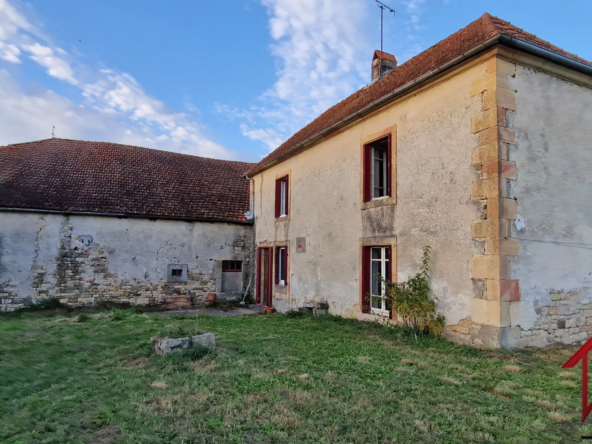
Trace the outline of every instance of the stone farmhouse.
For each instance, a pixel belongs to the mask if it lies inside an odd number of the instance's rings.
[[[249,209],[249,185],[242,173],[253,164],[210,159],[118,144],[55,139],[0,147],[0,310],[11,311],[50,296],[73,306],[103,302],[151,304],[179,298],[195,303],[204,303],[208,293],[217,293],[219,297],[241,297],[252,277],[252,224],[243,213]]]
[[[403,281],[417,273],[423,246],[431,246],[431,285],[441,313],[445,315],[449,339],[484,347],[544,346],[553,342],[573,343],[589,338],[592,321],[592,176],[589,172],[592,156],[592,64],[487,13],[481,18],[398,67],[394,57],[376,52],[372,64],[372,82],[319,116],[247,172],[254,185],[255,240],[258,260],[257,297],[282,311],[323,301],[333,314],[367,321],[387,315],[383,288],[375,275]]]
[[[362,320],[397,319],[397,314],[388,312],[378,274],[390,280],[404,281],[418,271],[423,246],[431,246],[431,286],[451,340],[482,347],[518,347],[580,342],[590,337],[592,322],[592,179],[588,166],[592,161],[592,64],[496,17],[487,14],[398,67],[396,57],[376,50],[372,59],[372,82],[316,118],[257,164],[220,161],[113,144],[55,139],[0,148],[0,294],[5,311],[51,295],[74,305],[109,299],[149,304],[174,295],[189,295],[199,302],[210,292],[233,297],[252,290],[258,302],[282,312],[323,303],[331,314]]]

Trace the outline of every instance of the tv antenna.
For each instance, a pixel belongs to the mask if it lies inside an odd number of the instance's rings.
[[[55,125],[52,125],[52,138],[55,138]]]
[[[383,51],[383,20],[384,10],[387,8],[388,12],[392,12],[394,16],[395,14],[395,10],[387,5],[378,0],[375,0],[377,4],[377,5],[381,10],[381,43],[380,48],[381,54]]]

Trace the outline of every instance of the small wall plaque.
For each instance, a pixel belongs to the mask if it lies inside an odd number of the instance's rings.
[[[297,237],[296,240],[296,252],[299,253],[305,253],[306,251],[306,237]]]

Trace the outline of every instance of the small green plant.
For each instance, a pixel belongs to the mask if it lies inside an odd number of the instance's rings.
[[[437,336],[441,336],[444,330],[445,320],[444,316],[436,312],[436,302],[429,298],[430,289],[429,282],[429,274],[430,246],[425,246],[423,252],[420,270],[418,274],[403,282],[390,282],[383,279],[386,289],[387,306],[396,312],[398,318],[402,321],[404,326],[412,328],[422,333]]]
[[[312,315],[312,310],[303,311],[297,310],[293,310],[285,313],[285,316],[289,318],[298,318],[311,317]]]

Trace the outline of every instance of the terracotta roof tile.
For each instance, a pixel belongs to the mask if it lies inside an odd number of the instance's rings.
[[[275,160],[289,156],[288,152],[303,142],[318,134],[357,112],[391,92],[451,61],[499,34],[504,34],[530,43],[586,64],[592,65],[590,62],[563,50],[503,20],[486,13],[477,20],[389,72],[381,79],[359,90],[323,113],[317,118],[292,136],[275,150],[250,169],[246,174],[262,171]]]
[[[246,222],[244,212],[249,210],[249,183],[241,174],[253,164],[205,158],[145,148],[102,142],[91,142],[61,139],[49,139],[40,141],[0,147],[0,207],[26,209],[49,210],[72,213],[94,213],[201,220],[217,220],[233,222]]]

